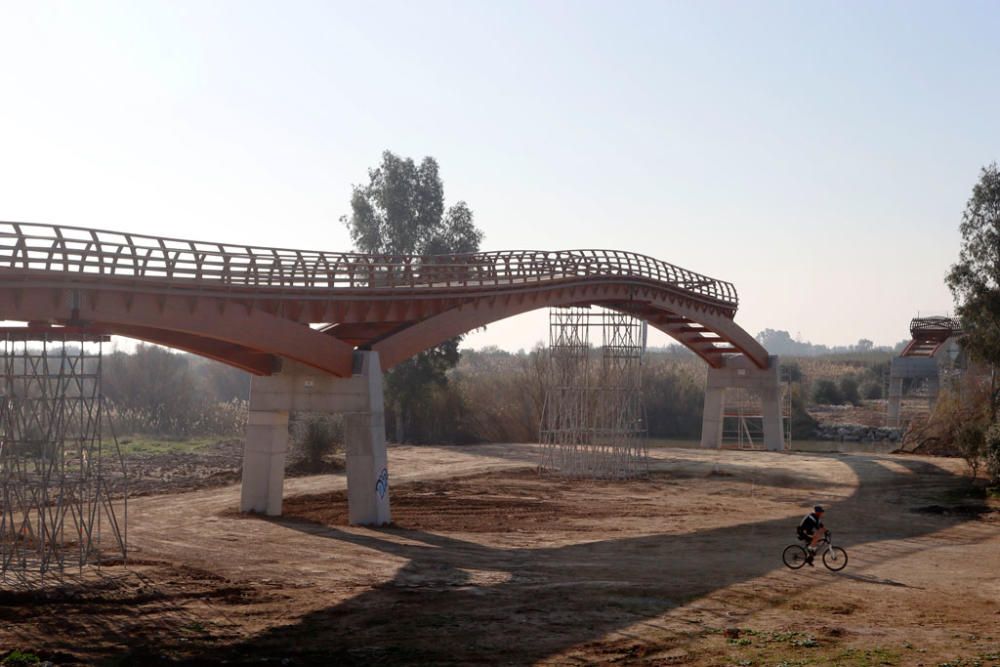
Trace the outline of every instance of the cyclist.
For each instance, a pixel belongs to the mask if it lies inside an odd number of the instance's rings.
[[[812,512],[806,515],[797,527],[797,534],[799,539],[807,545],[807,556],[806,563],[813,567],[813,558],[815,554],[817,545],[822,541],[828,531],[824,526],[822,520],[826,510],[821,506],[818,505],[814,507]]]

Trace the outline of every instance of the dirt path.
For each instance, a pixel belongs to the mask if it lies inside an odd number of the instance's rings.
[[[962,465],[950,459],[657,449],[651,479],[639,482],[568,481],[527,471],[535,456],[531,446],[395,447],[390,450],[395,528],[376,530],[347,527],[342,475],[287,480],[285,517],[275,521],[237,515],[238,486],[137,499],[130,506],[130,538],[137,561],[126,571],[113,567],[74,590],[0,597],[0,641],[63,662],[91,662],[122,654],[134,664],[229,660],[234,663],[315,664],[625,663],[715,665],[874,664],[933,665],[960,658],[1000,665],[1000,602],[998,514],[951,511]],[[801,515],[816,501],[829,505],[828,521],[852,560],[839,575],[817,568],[794,572],[781,566],[780,555]]]

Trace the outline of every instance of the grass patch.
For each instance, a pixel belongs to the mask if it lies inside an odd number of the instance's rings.
[[[15,650],[4,657],[0,665],[12,667],[26,665],[36,665],[41,663],[41,659],[35,654],[28,652],[23,652],[19,650]]]
[[[219,443],[222,439],[218,437],[196,437],[181,439],[175,439],[159,436],[132,435],[119,438],[119,445],[124,455],[143,454],[194,453],[206,450]]]
[[[736,636],[728,638],[728,644],[736,646],[747,646],[751,645],[764,646],[786,644],[798,648],[813,648],[819,645],[814,636],[810,634],[794,631],[758,631],[748,628],[742,628],[732,633]]]

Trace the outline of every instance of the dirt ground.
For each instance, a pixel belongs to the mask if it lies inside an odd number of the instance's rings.
[[[528,444],[468,447],[394,447],[390,449],[394,527],[376,529],[346,527],[345,479],[339,474],[287,479],[285,517],[268,519],[237,514],[238,485],[137,498],[129,505],[131,564],[110,565],[66,585],[31,592],[0,586],[0,647],[30,651],[57,664],[408,664],[877,665],[1000,665],[1000,513],[985,500],[966,495],[961,461],[926,457],[657,449],[649,480],[625,482],[573,481],[539,474],[531,467],[537,452]],[[793,540],[794,525],[815,501],[828,505],[827,522],[851,559],[839,574],[818,567],[792,571],[781,564],[781,550]]]

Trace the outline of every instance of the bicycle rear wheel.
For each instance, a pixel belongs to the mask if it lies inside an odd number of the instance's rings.
[[[848,560],[847,552],[842,548],[834,546],[824,552],[822,559],[825,566],[832,571],[839,571],[846,567]]]
[[[806,563],[807,557],[807,552],[801,545],[790,545],[783,550],[782,559],[785,565],[792,569],[799,569]]]

